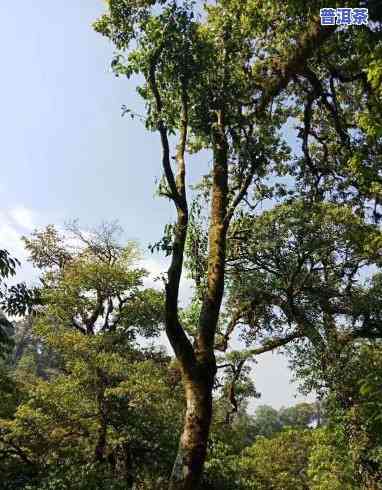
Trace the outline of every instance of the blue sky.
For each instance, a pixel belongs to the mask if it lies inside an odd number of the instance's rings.
[[[124,79],[116,79],[109,68],[113,49],[109,42],[93,31],[91,24],[103,12],[104,4],[103,0],[19,0],[18,2],[0,1],[0,16],[2,27],[0,34],[1,57],[3,69],[0,84],[1,117],[0,121],[2,138],[0,191],[2,198],[0,206],[0,245],[8,248],[23,258],[20,235],[29,233],[34,227],[54,223],[60,226],[67,220],[77,218],[82,225],[93,226],[104,220],[118,220],[124,229],[128,238],[139,240],[143,249],[161,237],[164,225],[173,217],[172,205],[165,200],[154,196],[156,179],[160,177],[160,151],[158,134],[147,132],[139,121],[121,117],[121,105],[139,110],[140,104],[133,86]],[[254,372],[257,388],[264,396],[255,404],[268,403],[276,407],[294,403],[295,388],[290,382],[290,375],[285,359],[276,354],[268,354],[261,357]],[[195,176],[208,171],[208,158],[193,158],[190,173]],[[164,265],[159,257],[148,257],[146,265],[156,272]],[[31,277],[32,271],[27,265],[22,277]]]

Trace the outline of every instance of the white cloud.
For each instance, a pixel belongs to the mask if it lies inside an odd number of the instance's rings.
[[[11,209],[0,209],[0,248],[8,250],[10,254],[21,262],[21,267],[18,269],[16,277],[10,282],[29,281],[36,279],[36,274],[32,266],[27,261],[27,255],[21,237],[29,232],[36,227],[35,213],[23,206],[19,206]]]
[[[13,255],[18,257],[22,257],[25,253],[24,248],[22,242],[20,238],[20,233],[8,222],[0,221],[0,247],[6,249]],[[0,219],[3,217],[1,215]]]
[[[34,213],[30,210],[25,207],[21,206],[10,210],[9,213],[10,216],[16,225],[25,230],[31,231],[35,228]]]
[[[149,276],[145,279],[144,284],[145,287],[151,287],[157,289],[163,289],[163,281],[159,279],[162,275],[166,276],[167,271],[171,261],[167,258],[156,258],[153,256],[148,256],[140,261],[140,266],[144,268],[149,272]],[[183,273],[180,284],[179,297],[180,306],[186,306],[192,295],[192,290],[193,282],[185,277],[185,270]]]
[[[144,278],[143,283],[145,288],[153,288],[159,290],[164,290],[164,283],[161,279],[163,274],[165,278],[165,276],[168,266],[164,260],[158,259],[151,256],[147,256],[138,261],[138,266],[144,269],[148,272],[148,276]]]
[[[0,247],[5,248],[11,253],[15,255],[19,258],[25,257],[26,255],[23,243],[21,239],[23,234],[27,234],[36,227],[35,220],[35,213],[23,206],[19,206],[11,209],[0,209]]]

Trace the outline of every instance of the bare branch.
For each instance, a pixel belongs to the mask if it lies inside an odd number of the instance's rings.
[[[255,172],[254,166],[252,166],[245,179],[239,191],[233,201],[227,212],[225,218],[225,222],[227,226],[229,224],[233,216],[234,212],[237,207],[242,201],[246,195],[249,187],[251,185]]]
[[[273,350],[277,348],[282,347],[295,340],[300,338],[304,338],[305,334],[299,331],[290,334],[283,337],[275,337],[271,339],[266,341],[263,346],[252,349],[247,352],[248,356],[256,356]]]

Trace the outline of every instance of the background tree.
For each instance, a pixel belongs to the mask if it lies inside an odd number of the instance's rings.
[[[172,383],[168,369],[169,360],[160,350],[139,348],[138,340],[143,337],[149,339],[159,335],[163,316],[163,295],[158,291],[141,287],[146,270],[135,267],[137,248],[132,242],[123,247],[116,242],[116,225],[104,225],[93,232],[84,232],[71,224],[72,238],[60,235],[54,227],[34,232],[25,242],[33,263],[41,269],[40,304],[35,306],[34,314],[18,325],[13,363],[13,376],[18,402],[0,419],[0,456],[5,462],[5,476],[10,488],[22,488],[27,481],[34,481],[38,488],[49,488],[53,481],[65,488],[108,488],[123,488],[136,482],[154,479],[168,468],[175,445],[180,420],[173,413],[182,413],[177,386]],[[153,453],[158,457],[155,464],[151,463]],[[21,463],[25,469],[20,472]],[[82,466],[83,472],[76,471]]]

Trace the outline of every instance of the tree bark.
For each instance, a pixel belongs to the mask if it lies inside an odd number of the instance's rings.
[[[226,244],[226,236],[228,224],[225,220],[227,211],[228,179],[228,160],[224,121],[224,115],[221,110],[218,115],[218,127],[214,137],[214,156],[211,215],[209,235],[209,246],[208,275],[207,286],[199,319],[198,332],[194,348],[194,358],[189,362],[182,362],[181,357],[177,356],[182,365],[182,376],[187,404],[183,430],[177,456],[171,477],[170,490],[195,490],[199,488],[207,450],[207,446],[212,414],[212,394],[214,379],[216,372],[216,362],[214,354],[214,340],[224,289],[224,279]]]
[[[214,363],[198,363],[191,374],[183,373],[183,379],[187,404],[183,430],[176,459],[174,464],[169,490],[198,490],[202,475],[205,458],[206,458],[208,438],[212,415],[212,389],[216,368]]]

